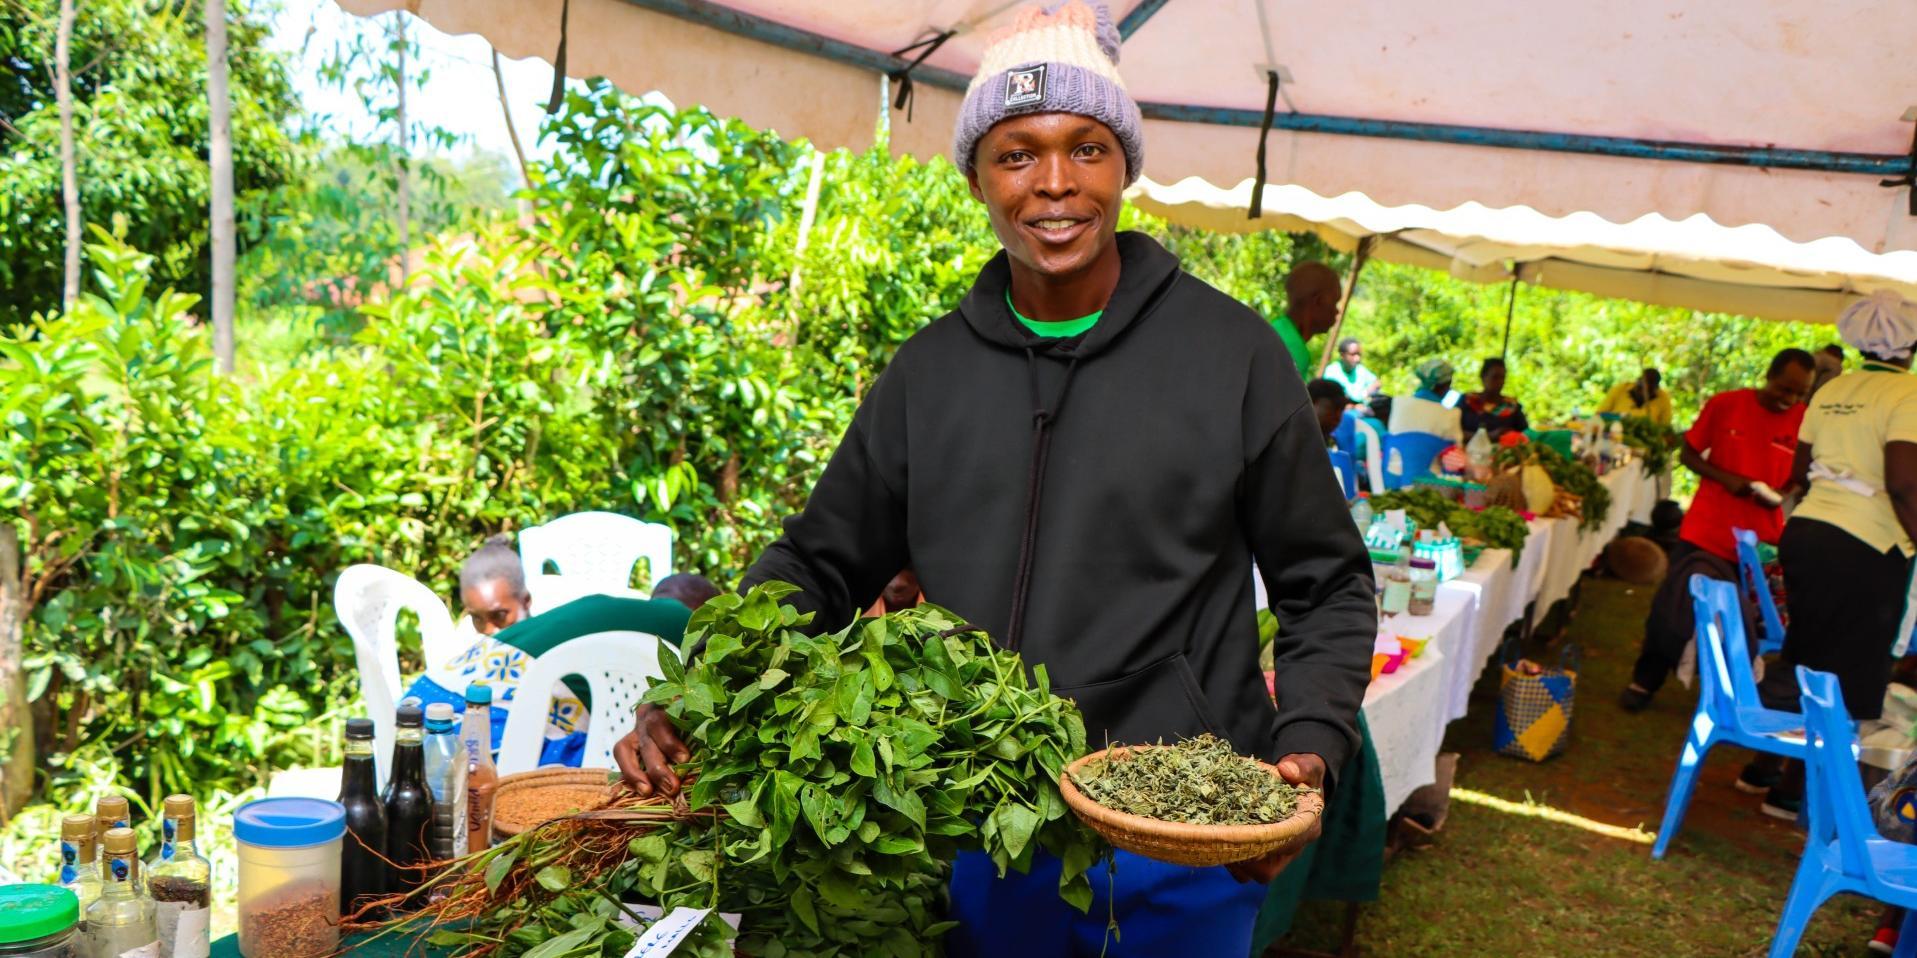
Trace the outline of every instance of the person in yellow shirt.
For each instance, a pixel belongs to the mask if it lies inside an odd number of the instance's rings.
[[[1767,707],[1796,710],[1795,665],[1836,674],[1850,715],[1859,721],[1879,718],[1904,615],[1917,527],[1917,377],[1910,374],[1917,333],[1917,306],[1886,290],[1848,307],[1837,322],[1842,339],[1862,353],[1862,365],[1831,380],[1812,398],[1800,429],[1792,484],[1809,483],[1809,491],[1785,525],[1778,547],[1791,611],[1779,668],[1767,669],[1759,696]],[[1795,763],[1767,796],[1762,811],[1776,817],[1795,817],[1803,796],[1801,765]]]
[[[1599,414],[1610,413],[1626,416],[1643,416],[1660,425],[1669,425],[1674,417],[1669,392],[1661,389],[1661,372],[1653,367],[1644,370],[1637,380],[1620,384],[1611,389],[1597,409]]]

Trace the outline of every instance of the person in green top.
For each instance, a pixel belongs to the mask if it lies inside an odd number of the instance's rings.
[[[1315,359],[1307,344],[1310,339],[1330,331],[1337,321],[1342,293],[1338,273],[1322,262],[1308,261],[1296,265],[1286,277],[1287,313],[1271,322],[1288,350],[1302,382],[1314,379]]]
[[[520,559],[508,536],[495,536],[465,561],[460,571],[461,601],[479,636],[451,662],[427,663],[427,672],[412,683],[405,694],[424,705],[444,701],[463,711],[465,688],[476,681],[486,683],[493,689],[493,747],[497,748],[524,672],[533,659],[572,639],[601,632],[626,631],[650,634],[678,647],[692,612],[720,593],[719,587],[701,575],[681,573],[660,580],[649,599],[590,594],[535,615],[528,614],[529,600]],[[548,710],[547,741],[542,750],[541,765],[580,765],[585,739],[583,724],[591,703],[584,683],[575,677],[567,682],[570,695],[555,695]]]

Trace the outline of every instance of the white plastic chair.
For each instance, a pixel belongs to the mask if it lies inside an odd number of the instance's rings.
[[[657,636],[637,631],[607,631],[574,638],[535,658],[525,673],[510,708],[496,763],[501,776],[537,768],[552,700],[551,692],[566,676],[581,675],[590,689],[591,709],[582,765],[588,768],[613,768],[612,746],[632,727],[635,707],[652,682],[664,676],[658,660],[661,641]]]
[[[1372,493],[1376,494],[1385,490],[1384,477],[1384,468],[1383,441],[1378,431],[1363,419],[1355,419],[1354,428],[1364,435],[1366,452],[1363,465],[1366,469]]]
[[[585,512],[566,515],[545,524],[524,529],[517,536],[527,586],[537,613],[587,594],[629,594],[632,570],[642,557],[649,562],[649,578],[645,591],[649,593],[656,583],[671,574],[672,533],[668,527],[608,512]],[[559,570],[555,575],[543,571],[549,561]]]
[[[399,612],[410,609],[418,618],[425,660],[430,664],[447,661],[460,651],[452,617],[444,602],[430,589],[403,573],[377,565],[361,564],[344,569],[335,585],[334,602],[336,614],[354,644],[363,707],[375,725],[374,747],[379,783],[383,790],[395,736],[395,706],[402,689],[398,660],[397,623]]]

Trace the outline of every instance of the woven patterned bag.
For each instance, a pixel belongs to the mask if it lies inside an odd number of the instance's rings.
[[[1556,667],[1548,667],[1538,674],[1529,674],[1518,664],[1508,660],[1503,663],[1499,706],[1495,717],[1494,744],[1498,753],[1539,763],[1562,753],[1568,746],[1575,699],[1577,672],[1574,664],[1567,666],[1563,660],[1571,655],[1568,649]]]

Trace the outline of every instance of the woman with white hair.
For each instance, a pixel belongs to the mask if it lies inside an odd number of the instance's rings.
[[[1842,340],[1862,353],[1862,365],[1831,380],[1813,396],[1801,427],[1793,484],[1809,483],[1809,491],[1786,524],[1778,545],[1791,612],[1782,656],[1786,667],[1767,669],[1760,695],[1768,706],[1796,707],[1795,664],[1836,674],[1851,716],[1859,720],[1879,718],[1909,584],[1917,523],[1917,376],[1910,375],[1913,347],[1917,347],[1917,307],[1892,291],[1881,291],[1847,308],[1837,321]],[[1801,765],[1795,767],[1768,793],[1763,811],[1778,817],[1794,817],[1802,799]]]

